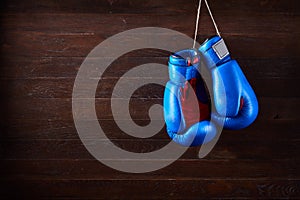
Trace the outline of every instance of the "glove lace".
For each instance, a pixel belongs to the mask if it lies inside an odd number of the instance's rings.
[[[194,40],[193,44],[193,48],[195,48],[197,35],[198,33],[198,29],[200,14],[202,0],[199,0],[199,3],[197,11],[197,15],[195,27]],[[207,0],[204,0],[205,3],[209,13],[211,19],[215,28],[217,34],[221,37],[220,33],[218,29],[218,27],[215,21],[212,13],[208,3]]]

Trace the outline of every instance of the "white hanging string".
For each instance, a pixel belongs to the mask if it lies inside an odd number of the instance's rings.
[[[195,48],[197,33],[198,35],[198,27],[200,15],[201,5],[201,0],[199,0],[199,3],[198,8],[196,21],[195,30],[194,37],[193,48]]]
[[[199,0],[199,2],[197,14],[195,29],[194,37],[193,48],[195,48],[197,33],[198,35],[198,28],[200,15],[201,5],[202,0]],[[208,0],[204,0],[209,13],[211,19],[213,23],[217,34],[221,37],[221,36],[216,23],[212,14],[211,10],[207,1]]]
[[[207,7],[209,13],[212,21],[214,25],[216,31],[219,36],[221,37],[221,36],[216,23],[213,16],[209,6],[207,0],[204,0]]]

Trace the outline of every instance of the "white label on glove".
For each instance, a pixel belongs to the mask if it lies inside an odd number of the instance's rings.
[[[228,55],[229,55],[229,52],[223,39],[221,39],[221,40],[217,42],[217,43],[212,46],[213,49],[219,58],[220,59],[222,59]]]

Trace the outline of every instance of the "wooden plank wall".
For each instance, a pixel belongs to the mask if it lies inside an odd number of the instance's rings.
[[[154,26],[169,28],[182,32],[193,37],[197,0],[146,0],[142,1],[126,0],[22,0],[9,0],[1,2],[1,65],[0,70],[1,118],[1,154],[1,199],[17,197],[70,199],[83,198],[89,199],[116,198],[128,199],[155,198],[159,199],[256,198],[300,198],[300,136],[299,121],[300,102],[299,84],[300,72],[299,65],[300,41],[299,14],[299,0],[211,0],[210,3],[220,29],[233,56],[237,59],[257,94],[260,106],[260,112],[258,118],[252,126],[240,131],[224,131],[214,150],[204,159],[198,159],[197,154],[199,147],[191,148],[178,160],[166,168],[149,173],[139,174],[131,174],[113,170],[94,159],[87,151],[79,139],[72,118],[71,100],[73,84],[79,67],[89,52],[102,41],[111,36],[122,31],[137,27]],[[106,73],[107,78],[97,90],[96,108],[100,123],[108,136],[118,145],[128,150],[138,152],[154,151],[170,141],[164,130],[149,139],[134,139],[119,129],[113,119],[108,105],[113,87],[120,76],[136,65],[152,62],[167,63],[168,53],[149,49],[130,53],[118,59]],[[163,87],[155,85],[148,85],[137,91],[132,98],[131,114],[137,123],[146,125],[149,121],[147,108],[155,103],[162,103]],[[203,8],[198,42],[202,41],[215,32],[206,12]]]

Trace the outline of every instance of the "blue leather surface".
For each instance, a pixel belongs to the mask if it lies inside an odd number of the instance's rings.
[[[185,116],[182,114],[180,98],[182,94],[180,88],[184,87],[184,83],[192,78],[201,78],[197,70],[199,68],[200,58],[196,50],[191,49],[178,52],[170,56],[169,61],[169,73],[170,81],[166,85],[164,96],[164,118],[166,123],[168,135],[172,138],[173,141],[180,144],[184,146],[197,146],[210,141],[215,137],[217,131],[215,125],[211,122],[207,121],[203,121],[196,123],[189,127],[186,126]],[[198,81],[197,90],[197,97],[201,102],[206,103],[208,98],[205,92],[204,82]],[[199,62],[188,67],[187,59],[193,58],[198,56]],[[195,109],[198,109],[198,105],[195,105]]]
[[[212,47],[215,43],[221,40],[220,36],[215,36],[209,40],[204,43],[199,49],[201,53],[201,58],[206,67],[211,71],[212,80],[213,86],[213,102],[217,113],[214,113],[213,116],[214,120],[219,121],[223,117],[225,117],[224,128],[233,130],[240,129],[244,128],[250,125],[256,118],[258,114],[258,104],[256,96],[237,62],[235,60],[231,60],[230,56],[228,55],[222,59],[219,58],[215,52]],[[243,98],[244,103],[240,110],[240,106],[241,98]]]

